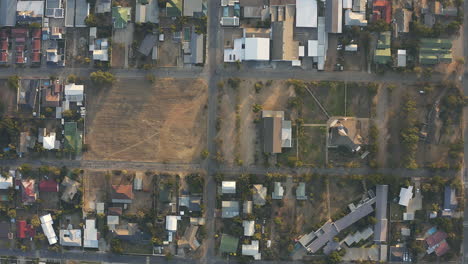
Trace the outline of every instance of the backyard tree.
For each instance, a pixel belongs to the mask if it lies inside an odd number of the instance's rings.
[[[34,227],[39,227],[41,225],[40,220],[38,216],[39,215],[34,215],[31,219],[31,225]]]

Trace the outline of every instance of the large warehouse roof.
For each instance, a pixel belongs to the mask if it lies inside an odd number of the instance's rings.
[[[253,60],[268,61],[270,58],[270,39],[268,38],[246,38],[245,41],[245,60]]]
[[[309,27],[316,28],[317,26],[317,1],[315,0],[296,0],[296,27]]]

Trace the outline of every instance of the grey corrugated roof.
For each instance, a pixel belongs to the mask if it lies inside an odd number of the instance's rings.
[[[377,222],[374,228],[374,241],[387,241],[387,227],[388,223],[387,218],[387,207],[388,189],[388,185],[377,185],[376,190],[376,216]]]
[[[264,152],[267,153],[281,153],[281,142],[282,144],[281,135],[281,118],[279,117],[264,117],[263,120],[264,147]]]
[[[194,33],[191,37],[191,48],[192,56],[191,63],[195,64],[199,64],[203,63],[203,59],[204,35],[202,34],[198,34]]]
[[[342,0],[327,0],[326,3],[326,11],[325,15],[326,19],[326,32],[331,33],[341,33],[342,31]]]
[[[74,13],[75,7],[75,0],[66,0],[66,4],[65,21],[65,26],[68,27],[74,27],[75,15],[75,11]]]
[[[85,20],[86,18],[89,14],[89,5],[87,1],[85,0],[76,0],[75,19],[75,27],[86,27]]]
[[[0,3],[0,26],[15,26],[16,22],[16,11],[17,1],[15,0],[1,0]]]
[[[447,210],[452,210],[456,209],[457,205],[457,203],[455,189],[447,185],[446,187],[445,185],[444,200],[444,209]]]
[[[197,12],[202,12],[202,0],[185,0],[184,2],[183,11],[183,15],[186,16],[192,16]]]
[[[147,34],[143,40],[138,50],[141,53],[146,56],[148,56],[157,42],[158,38],[158,36],[154,34]]]
[[[353,224],[362,218],[374,211],[372,204],[375,203],[375,198],[368,200],[365,204],[364,204],[360,206],[353,211],[347,215],[340,219],[335,222],[335,225],[338,231],[344,230],[345,229]]]

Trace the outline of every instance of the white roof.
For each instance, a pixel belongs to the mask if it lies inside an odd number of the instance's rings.
[[[349,9],[348,8],[345,12],[345,25],[348,26],[367,26],[366,14],[364,13],[357,12],[353,12]]]
[[[236,182],[234,181],[222,181],[222,192],[223,194],[236,193]]]
[[[100,50],[93,50],[93,60],[106,61],[108,61],[108,50],[106,49],[102,49]]]
[[[50,136],[43,137],[43,145],[44,149],[50,150],[55,148],[56,133],[54,132],[52,132],[48,135]]]
[[[166,218],[166,229],[169,231],[173,231],[173,232],[177,231],[177,223],[178,217],[176,216],[171,215],[167,215]]]
[[[356,44],[350,44],[345,46],[345,51],[349,51],[354,52],[358,50],[358,45]]]
[[[107,218],[107,225],[118,225],[119,223],[119,216],[112,215],[108,215]]]
[[[93,219],[86,219],[86,222],[84,230],[84,241],[83,246],[86,248],[98,248],[97,231],[96,227],[95,226],[95,220]]]
[[[413,193],[412,194],[413,186],[409,186],[408,188],[401,188],[400,195],[399,195],[400,197],[399,204],[404,206],[408,206],[409,202],[412,199]]]
[[[40,217],[41,225],[44,233],[47,238],[50,245],[57,243],[57,237],[54,230],[52,224],[54,223],[50,214],[48,214]]]
[[[261,258],[261,253],[259,253],[259,241],[257,240],[252,240],[252,243],[249,245],[242,245],[242,255],[249,256],[253,256],[255,260],[260,260]]]
[[[97,203],[96,204],[96,213],[104,213],[104,209],[105,207],[104,203],[99,203],[101,202]],[[88,220],[91,221],[95,221],[93,220]],[[86,221],[88,221],[87,219]]]
[[[317,1],[315,0],[296,0],[296,27],[309,27],[316,28],[317,26]]]
[[[90,37],[92,37],[96,38],[97,36],[97,27],[90,27]]]
[[[84,85],[77,85],[73,83],[72,83],[65,85],[65,95],[83,95],[84,87]]]
[[[291,121],[283,120],[282,123],[281,137],[282,141],[282,148],[288,148],[292,147],[292,134]]]
[[[142,23],[146,22],[146,5],[143,5],[139,3],[136,4],[135,17],[135,23]]]
[[[10,188],[13,184],[13,177],[3,177],[1,174],[0,176],[0,189],[4,190]]]
[[[308,40],[308,56],[310,57],[314,57],[318,56],[318,40]]]
[[[343,6],[342,4],[343,9],[351,9],[352,7],[352,2],[354,1],[350,0],[343,0]]]
[[[304,57],[305,55],[305,47],[303,46],[299,46],[299,57]]]
[[[398,53],[397,58],[397,66],[400,67],[406,67],[406,50],[403,50],[399,49],[397,55]]]
[[[82,238],[81,231],[80,229],[63,230],[63,229],[59,231],[60,239],[60,244],[64,246],[71,246],[80,247],[82,242]]]
[[[270,57],[270,39],[268,38],[246,38],[245,41],[245,60],[247,60],[268,61]]]
[[[253,236],[255,231],[255,221],[250,221],[244,220],[243,222],[244,232],[244,236]]]

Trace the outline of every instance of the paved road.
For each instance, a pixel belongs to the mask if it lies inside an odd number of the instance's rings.
[[[225,69],[219,62],[221,60],[220,38],[215,39],[208,36],[208,43],[207,62],[204,68],[199,67],[185,68],[160,68],[151,70],[133,69],[111,69],[110,72],[114,73],[118,78],[127,79],[132,79],[143,78],[149,73],[154,74],[156,78],[170,77],[173,78],[205,78],[210,82],[215,81],[219,78],[227,78],[231,77],[246,78],[262,78],[274,80],[280,80],[294,78],[309,81],[333,81],[394,82],[408,84],[424,81],[440,81],[445,78],[441,75],[436,73],[430,78],[421,79],[412,73],[387,73],[384,75],[371,74],[364,72],[345,71],[343,72],[319,72],[294,68],[284,70],[260,68],[245,65],[240,70],[230,69]],[[82,68],[7,68],[0,71],[0,78],[5,78],[16,74],[25,78],[48,78],[52,75],[57,76],[66,76],[73,74],[87,79],[91,73],[97,69]],[[210,21],[214,21],[219,24],[219,20],[209,19],[209,30],[212,26]],[[214,34],[219,35],[219,30]],[[210,88],[210,92],[215,91]]]

